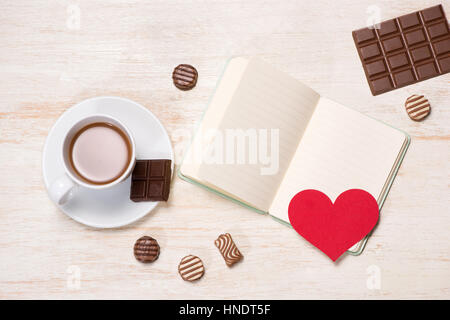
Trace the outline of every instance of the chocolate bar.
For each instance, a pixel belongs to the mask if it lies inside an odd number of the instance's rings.
[[[450,72],[450,35],[448,23],[442,5],[438,5],[380,23],[379,28],[372,27],[352,31],[353,38],[359,54],[372,94],[377,95]]]
[[[171,176],[171,160],[163,160],[160,159],[156,160],[137,160],[132,175],[131,184],[130,199],[135,202],[148,201],[167,201],[169,196]]]

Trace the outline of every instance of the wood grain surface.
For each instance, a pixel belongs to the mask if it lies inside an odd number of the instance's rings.
[[[117,0],[43,1],[2,0],[0,8],[0,298],[82,298],[193,299],[222,298],[257,298],[280,299],[316,298],[359,299],[450,298],[450,219],[449,208],[450,74],[375,97],[371,96],[351,35],[352,30],[363,27],[378,9],[383,20],[438,4],[435,0],[387,1],[362,0],[356,1],[297,1],[237,0],[219,1]],[[49,129],[65,110],[84,99],[101,95],[123,96],[143,104],[160,119],[168,131],[179,160],[191,132],[200,119],[227,59],[236,55],[262,58],[304,82],[325,96],[406,131],[412,136],[412,143],[382,211],[380,222],[361,257],[347,256],[334,264],[289,228],[174,177],[170,201],[132,225],[112,230],[97,230],[77,223],[60,212],[49,199],[43,184],[41,166],[42,150]],[[160,258],[152,265],[138,263],[133,256],[134,241],[144,234],[157,239],[161,247]],[[178,262],[188,254],[198,255],[205,264],[206,274],[198,283],[186,283],[177,273]],[[196,89],[186,92],[176,89],[172,83],[171,72],[180,63],[193,64],[200,74]],[[407,117],[403,104],[411,94],[424,94],[431,103],[432,113],[424,122],[415,123]],[[214,244],[218,235],[229,231],[245,259],[229,269]],[[442,1],[446,14],[450,17],[450,2]]]

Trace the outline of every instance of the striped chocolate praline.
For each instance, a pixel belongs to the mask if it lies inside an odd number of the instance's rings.
[[[412,120],[417,121],[423,120],[424,118],[428,116],[431,110],[431,107],[428,100],[422,95],[413,95],[406,99],[405,106],[408,115]]]
[[[188,90],[192,89],[196,85],[198,77],[198,73],[196,69],[192,66],[187,64],[179,64],[174,70],[172,74],[172,77],[174,85],[181,90]]]
[[[228,267],[230,267],[241,260],[242,260],[243,256],[235,244],[230,234],[226,233],[227,234],[222,234],[215,240],[215,244],[217,248],[218,248],[224,259]]]
[[[137,240],[134,246],[134,254],[136,259],[141,262],[146,263],[152,262],[156,260],[159,256],[160,252],[160,248],[158,242],[154,238],[147,236],[143,236]]]
[[[182,259],[178,267],[178,269],[179,273],[183,280],[192,282],[193,281],[199,280],[204,274],[205,270],[202,260],[198,257],[193,255],[188,255]]]

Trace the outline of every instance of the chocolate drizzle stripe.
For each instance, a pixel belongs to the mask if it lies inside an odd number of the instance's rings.
[[[185,69],[178,69],[172,74],[176,75],[185,76],[189,78],[192,78],[196,76],[196,73],[191,70]]]
[[[197,257],[194,256],[190,258],[191,259],[182,260],[181,264],[182,264],[184,268],[190,267],[190,266],[199,262],[201,260]]]
[[[135,248],[140,249],[146,250],[145,249],[157,248],[160,246],[154,245],[139,245]]]
[[[423,110],[428,110],[430,105],[428,104],[424,105],[422,105],[410,110],[408,110],[408,114],[409,112],[411,115],[415,115],[414,114]]]
[[[148,250],[146,251],[140,250],[142,251],[137,250],[136,253],[138,255],[147,255],[145,254],[155,253],[155,254],[159,251],[156,249],[152,250]]]
[[[192,81],[194,82],[195,80],[195,76],[191,75],[182,74],[178,73],[174,73],[172,78],[175,80],[177,80]]]
[[[424,108],[428,107],[430,104],[427,102],[425,102],[423,103],[409,107],[410,108],[406,108],[406,111],[407,109],[409,113],[411,113]]]
[[[187,265],[183,266],[180,270],[184,270],[196,265],[201,261],[197,260]]]
[[[158,248],[158,246],[137,246],[136,249],[137,250],[145,251],[146,250],[157,250]]]
[[[184,67],[180,67],[182,68],[177,68],[175,73],[184,74],[192,76],[195,76],[196,74],[196,72],[192,69],[191,69]]]
[[[203,265],[201,265],[201,264],[196,267],[192,269],[190,269],[185,272],[181,272],[181,275],[184,277],[189,277],[193,272],[197,272],[199,269],[201,273],[203,270]]]
[[[181,270],[187,269],[199,263],[201,261],[197,258],[192,258],[194,259],[190,259],[187,261],[182,261],[180,269]]]
[[[153,255],[158,253],[158,251],[156,248],[155,250],[141,251],[135,251],[135,255],[143,256],[144,255],[148,255],[152,254]]]
[[[180,78],[178,77],[174,77],[174,79],[178,81],[177,84],[180,85],[186,85],[186,86],[190,83],[191,79]]]
[[[411,115],[412,118],[416,119],[420,117],[420,116],[424,114],[428,114],[429,112],[429,110],[423,110],[421,111]]]
[[[418,96],[414,95],[410,97],[407,99],[407,102],[411,102],[410,103],[418,100],[422,98],[424,98],[424,96],[422,95]]]
[[[191,275],[187,277],[187,280],[191,280],[195,277],[199,275],[202,275],[203,273],[203,271],[204,270],[200,271]]]
[[[428,110],[424,110],[424,111],[418,113],[412,116],[416,117],[414,118],[418,118],[420,119],[422,115],[424,115],[428,114]]]
[[[428,102],[427,99],[423,98],[421,98],[421,99],[408,102],[407,103],[407,108],[412,108],[414,107]]]
[[[179,81],[177,84],[178,87],[189,87],[187,82],[185,81]]]
[[[181,262],[183,263],[187,263],[197,258],[198,257],[192,256],[187,256],[189,257],[185,257]],[[187,258],[191,257],[190,258],[190,259]]]
[[[428,108],[429,106],[429,104],[425,105],[419,106],[413,109],[408,110],[407,112],[411,115],[413,115],[418,112]]]
[[[176,79],[176,78],[181,79],[193,80],[195,78],[194,75],[191,74],[179,73],[178,72],[173,74],[173,78]]]
[[[190,88],[191,86],[191,81],[182,80],[176,79],[176,85],[179,87],[183,87]]]

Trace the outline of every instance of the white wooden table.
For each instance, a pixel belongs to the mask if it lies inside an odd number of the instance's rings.
[[[51,0],[41,1],[3,0],[0,9],[0,298],[180,298],[288,298],[374,298],[450,298],[450,219],[449,208],[450,74],[375,97],[371,95],[351,37],[351,31],[364,26],[379,9],[383,20],[438,4],[436,0],[387,1],[364,0],[354,1],[215,1]],[[233,55],[258,56],[305,82],[323,95],[409,132],[412,137],[411,146],[381,213],[381,221],[362,256],[347,256],[335,265],[290,229],[176,178],[173,180],[170,201],[133,225],[113,230],[98,230],[80,225],[60,212],[49,200],[43,184],[41,168],[42,149],[48,131],[59,116],[72,105],[86,98],[101,95],[123,96],[143,104],[159,118],[168,130],[176,151],[181,154],[191,131],[200,118],[226,60]],[[229,270],[212,242],[222,232],[230,232],[245,256],[242,263]],[[155,264],[143,265],[134,259],[132,249],[135,240],[145,234],[155,237],[161,245],[161,255]],[[200,282],[193,284],[182,281],[176,272],[180,259],[187,254],[199,255],[206,265],[206,274]],[[196,88],[188,93],[176,89],[171,82],[171,70],[180,63],[189,63],[197,67],[200,77]],[[432,105],[432,113],[424,122],[416,123],[407,118],[403,104],[410,94],[426,94]],[[446,13],[450,17],[450,3],[443,0]]]

